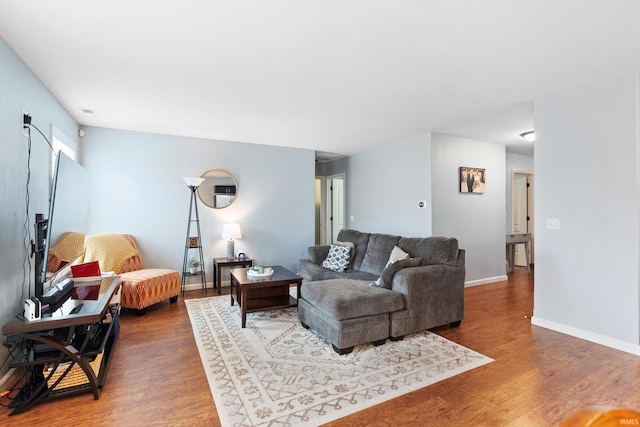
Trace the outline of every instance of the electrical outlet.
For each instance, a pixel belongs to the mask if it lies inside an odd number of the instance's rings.
[[[560,228],[560,222],[559,218],[548,218],[547,221],[547,229],[552,230],[559,230]]]
[[[31,114],[23,110],[22,115],[22,134],[25,136],[29,136],[29,127],[31,123],[31,118],[32,120]]]

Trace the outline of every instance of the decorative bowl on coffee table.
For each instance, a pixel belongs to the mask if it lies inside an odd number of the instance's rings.
[[[254,266],[249,268],[247,272],[247,276],[250,277],[268,277],[274,274],[273,268],[269,267],[266,267]]]

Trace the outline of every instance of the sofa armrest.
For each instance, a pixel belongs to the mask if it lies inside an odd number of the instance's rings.
[[[457,287],[464,288],[464,267],[452,266],[441,264],[432,265],[404,268],[397,271],[393,278],[392,285],[392,289],[402,293],[408,297],[417,297],[428,294],[437,288],[444,288]]]
[[[392,289],[403,294],[405,308],[408,312],[409,322],[407,333],[415,332],[455,322],[462,320],[464,311],[464,290],[465,270],[464,266],[454,266],[437,264],[417,267],[403,268],[394,275],[392,282]]]
[[[309,260],[314,263],[320,265],[327,257],[330,249],[330,245],[315,245],[317,246],[312,246],[308,248],[308,252]]]

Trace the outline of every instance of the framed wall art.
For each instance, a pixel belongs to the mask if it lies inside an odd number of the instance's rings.
[[[199,238],[197,237],[189,237],[188,242],[189,249],[190,248],[195,248],[199,247]]]
[[[481,194],[485,192],[486,186],[486,172],[484,168],[470,167],[459,167],[459,189],[460,193],[472,193]]]

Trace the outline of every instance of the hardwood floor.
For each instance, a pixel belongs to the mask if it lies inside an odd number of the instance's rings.
[[[640,357],[530,325],[533,303],[533,275],[522,269],[509,275],[509,281],[465,289],[465,318],[459,328],[439,327],[434,332],[493,358],[489,364],[328,424],[332,426],[467,426],[554,426],[581,406],[604,404],[640,409]],[[125,311],[121,317],[121,329],[111,368],[99,400],[94,401],[90,393],[40,404],[23,415],[9,417],[6,408],[0,416],[2,426],[44,425],[51,426],[81,426],[152,425],[165,426],[215,426],[219,424],[213,399],[197,352],[184,302],[181,297],[177,304],[161,303],[153,307],[142,318]],[[187,294],[187,299],[204,296],[199,290]]]

